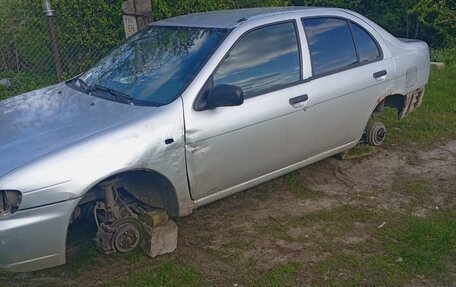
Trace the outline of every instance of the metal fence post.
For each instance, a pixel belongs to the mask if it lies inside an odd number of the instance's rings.
[[[61,61],[60,54],[57,41],[56,33],[54,27],[54,10],[52,10],[52,6],[51,5],[50,0],[42,0],[43,12],[44,16],[47,18],[48,30],[51,41],[51,46],[53,54],[56,71],[58,80],[61,81],[63,77],[62,75],[63,73]]]

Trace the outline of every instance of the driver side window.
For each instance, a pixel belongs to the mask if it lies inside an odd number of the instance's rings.
[[[294,22],[285,22],[256,29],[247,33],[241,37],[227,55],[218,69],[213,76],[213,86],[224,85],[233,85],[242,88],[245,98],[250,98],[274,89],[278,89],[283,86],[291,84],[300,80],[300,60],[297,36]]]

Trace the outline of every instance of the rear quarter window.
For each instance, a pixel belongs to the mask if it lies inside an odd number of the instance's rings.
[[[381,58],[381,54],[377,44],[370,34],[361,27],[355,23],[351,22],[350,24],[351,26],[354,38],[358,50],[359,58],[359,62],[363,63],[377,60]]]

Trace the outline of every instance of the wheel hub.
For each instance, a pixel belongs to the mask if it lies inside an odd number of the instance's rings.
[[[113,238],[113,245],[117,251],[124,253],[128,252],[136,248],[141,239],[141,235],[140,231],[137,226],[131,223],[124,223],[118,227],[116,232]]]
[[[377,132],[376,136],[376,140],[379,142],[383,141],[383,140],[385,137],[385,130],[383,129],[379,129]]]

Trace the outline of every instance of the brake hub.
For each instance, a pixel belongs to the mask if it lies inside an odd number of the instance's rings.
[[[122,253],[128,252],[133,250],[137,247],[140,242],[141,238],[141,233],[138,227],[134,224],[130,222],[125,222],[120,225],[115,233],[113,237],[112,244],[114,248],[118,251]]]

